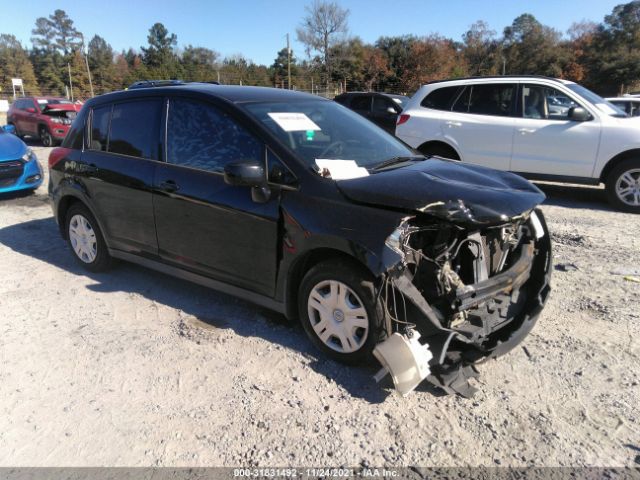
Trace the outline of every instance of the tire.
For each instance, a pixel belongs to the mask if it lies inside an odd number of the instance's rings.
[[[418,149],[423,155],[428,156],[437,156],[448,159],[460,161],[460,158],[453,148],[443,144],[436,143],[434,144],[428,144],[420,146]]]
[[[303,279],[299,288],[298,305],[300,319],[305,331],[315,346],[335,360],[348,364],[359,364],[373,359],[372,351],[380,339],[383,331],[384,316],[381,304],[376,298],[373,276],[362,267],[348,262],[334,260],[321,263],[310,269]]]
[[[106,271],[111,265],[111,259],[101,231],[95,218],[85,206],[78,202],[70,207],[67,213],[65,222],[67,240],[76,261],[84,268],[93,272],[97,272]]]
[[[54,141],[53,137],[46,127],[40,127],[39,132],[39,136],[42,143],[44,147],[53,147],[54,145]]]
[[[640,159],[628,159],[618,164],[609,174],[606,180],[605,187],[607,197],[610,204],[620,210],[630,213],[640,214]],[[626,191],[626,195],[621,194]]]

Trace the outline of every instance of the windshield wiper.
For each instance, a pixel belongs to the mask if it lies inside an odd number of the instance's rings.
[[[397,164],[423,160],[426,158],[423,156],[414,155],[416,156],[398,156],[392,157],[377,164],[369,170],[373,171],[379,171],[389,167]]]

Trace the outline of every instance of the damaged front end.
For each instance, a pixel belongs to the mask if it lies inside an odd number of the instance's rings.
[[[414,216],[406,217],[386,241],[385,257],[386,271],[381,277],[378,294],[385,311],[385,339],[375,347],[374,354],[384,367],[376,379],[390,373],[399,392],[405,396],[425,379],[447,391],[471,397],[475,390],[469,383],[470,378],[477,376],[476,365],[480,362],[506,353],[519,343],[533,327],[548,297],[551,268],[551,244],[543,215],[537,208],[511,218],[503,217],[493,222],[478,223],[462,209],[438,203],[426,207]]]

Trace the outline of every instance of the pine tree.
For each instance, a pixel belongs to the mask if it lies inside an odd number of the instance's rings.
[[[183,79],[187,81],[213,81],[217,79],[217,74],[216,70],[217,66],[218,53],[207,48],[199,47],[188,45],[182,53],[181,62],[184,74]]]
[[[34,68],[37,79],[43,93],[56,96],[61,95],[65,92],[65,86],[66,82],[63,79],[63,60],[61,55],[56,52],[48,51],[44,49],[33,49],[30,53],[30,58]]]
[[[100,94],[108,92],[120,87],[117,83],[115,78],[116,74],[115,70],[113,49],[102,37],[95,35],[88,44],[88,61],[92,76],[95,93]]]
[[[87,73],[85,59],[80,51],[76,51],[70,56],[70,61],[67,67],[70,71],[72,92],[71,90],[70,93],[74,100],[84,100],[91,97],[91,93],[88,75]]]
[[[21,78],[23,82],[23,87],[26,94],[39,94],[40,90],[37,82],[32,63],[26,51],[14,35],[4,34],[0,34],[0,87],[3,92],[12,92],[11,78]]]
[[[174,50],[177,43],[177,36],[169,33],[165,26],[161,23],[156,23],[150,28],[148,38],[148,47],[140,47],[143,53],[142,58],[144,63],[152,77],[156,79],[163,79],[178,78],[182,76],[182,69]]]

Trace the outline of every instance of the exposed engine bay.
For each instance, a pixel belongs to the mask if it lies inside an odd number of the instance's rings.
[[[387,239],[386,246],[398,255],[400,260],[387,270],[381,281],[378,293],[385,312],[385,338],[373,352],[384,367],[378,376],[378,380],[387,372],[391,373],[399,393],[405,395],[425,378],[450,393],[455,392],[468,397],[476,391],[468,381],[479,374],[475,366],[481,361],[504,354],[520,342],[532,328],[548,295],[551,259],[550,239],[541,212],[536,210],[494,225],[488,226],[447,222],[429,215],[418,215],[405,218],[401,224]],[[395,342],[397,354],[384,347],[385,342]],[[429,369],[421,367],[428,359]],[[402,345],[397,335],[404,337]]]
[[[50,117],[52,122],[67,125],[71,125],[71,124],[77,115],[77,112],[74,110],[53,108],[51,107],[47,107],[43,110],[42,114]]]

